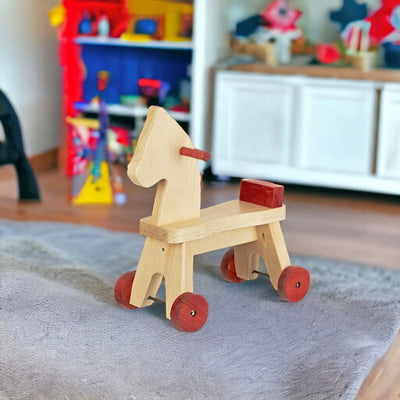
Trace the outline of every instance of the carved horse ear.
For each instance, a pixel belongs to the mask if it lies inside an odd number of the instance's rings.
[[[211,153],[202,150],[189,148],[187,147],[181,147],[180,149],[180,153],[181,155],[205,161],[209,161],[211,157]]]

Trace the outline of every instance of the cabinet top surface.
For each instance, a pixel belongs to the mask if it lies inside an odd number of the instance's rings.
[[[228,71],[237,71],[253,73],[284,75],[300,75],[314,77],[341,79],[373,81],[388,82],[400,82],[400,70],[390,69],[374,69],[370,71],[362,71],[352,67],[339,67],[317,66],[313,65],[305,66],[297,66],[283,65],[274,67],[261,63],[254,63],[250,64],[240,64],[228,67]]]

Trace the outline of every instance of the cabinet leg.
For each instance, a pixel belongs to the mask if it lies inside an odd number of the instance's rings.
[[[259,255],[263,258],[265,264],[273,286],[277,291],[279,278],[282,272],[286,267],[291,265],[290,259],[284,239],[280,224],[279,222],[274,222],[267,225],[257,227],[257,234],[258,238],[257,245]]]

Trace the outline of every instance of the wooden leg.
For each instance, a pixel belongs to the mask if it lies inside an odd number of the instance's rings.
[[[133,305],[137,307],[142,307],[151,305],[153,301],[149,300],[149,296],[155,297],[163,279],[166,263],[166,245],[162,242],[147,237],[145,242],[136,272],[135,278],[132,287],[130,302]]]
[[[236,274],[240,279],[249,280],[255,279],[259,276],[252,271],[258,270],[258,264],[259,258],[257,246],[257,242],[251,242],[243,244],[234,246],[234,254]]]
[[[259,255],[263,258],[265,264],[272,284],[275,289],[277,289],[280,275],[285,268],[291,265],[290,259],[279,222],[274,222],[267,225],[257,227],[257,234],[258,238],[257,245]]]
[[[172,244],[166,246],[167,262],[164,275],[165,277],[166,305],[166,318],[171,320],[171,308],[176,298],[185,292],[193,292],[193,255],[190,249],[190,245],[183,243],[179,244]]]

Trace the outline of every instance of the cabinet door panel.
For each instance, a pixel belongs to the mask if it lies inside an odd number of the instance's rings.
[[[374,86],[369,84],[359,84],[342,82],[334,84],[328,84],[325,80],[323,84],[318,84],[309,83],[302,88],[301,102],[302,110],[298,136],[296,140],[297,156],[295,157],[297,165],[303,168],[335,172],[363,174],[371,173],[373,168],[374,136],[376,105],[376,90]]]
[[[386,88],[382,91],[380,114],[379,139],[378,146],[377,169],[377,174],[382,177],[389,178],[400,178],[400,85],[393,85]]]
[[[290,135],[292,120],[293,87],[280,79],[269,79],[248,74],[226,73],[219,73],[217,77],[216,92],[216,103],[214,119],[213,152],[214,160],[231,160],[233,168],[235,161],[284,164],[288,162],[290,146]]]

